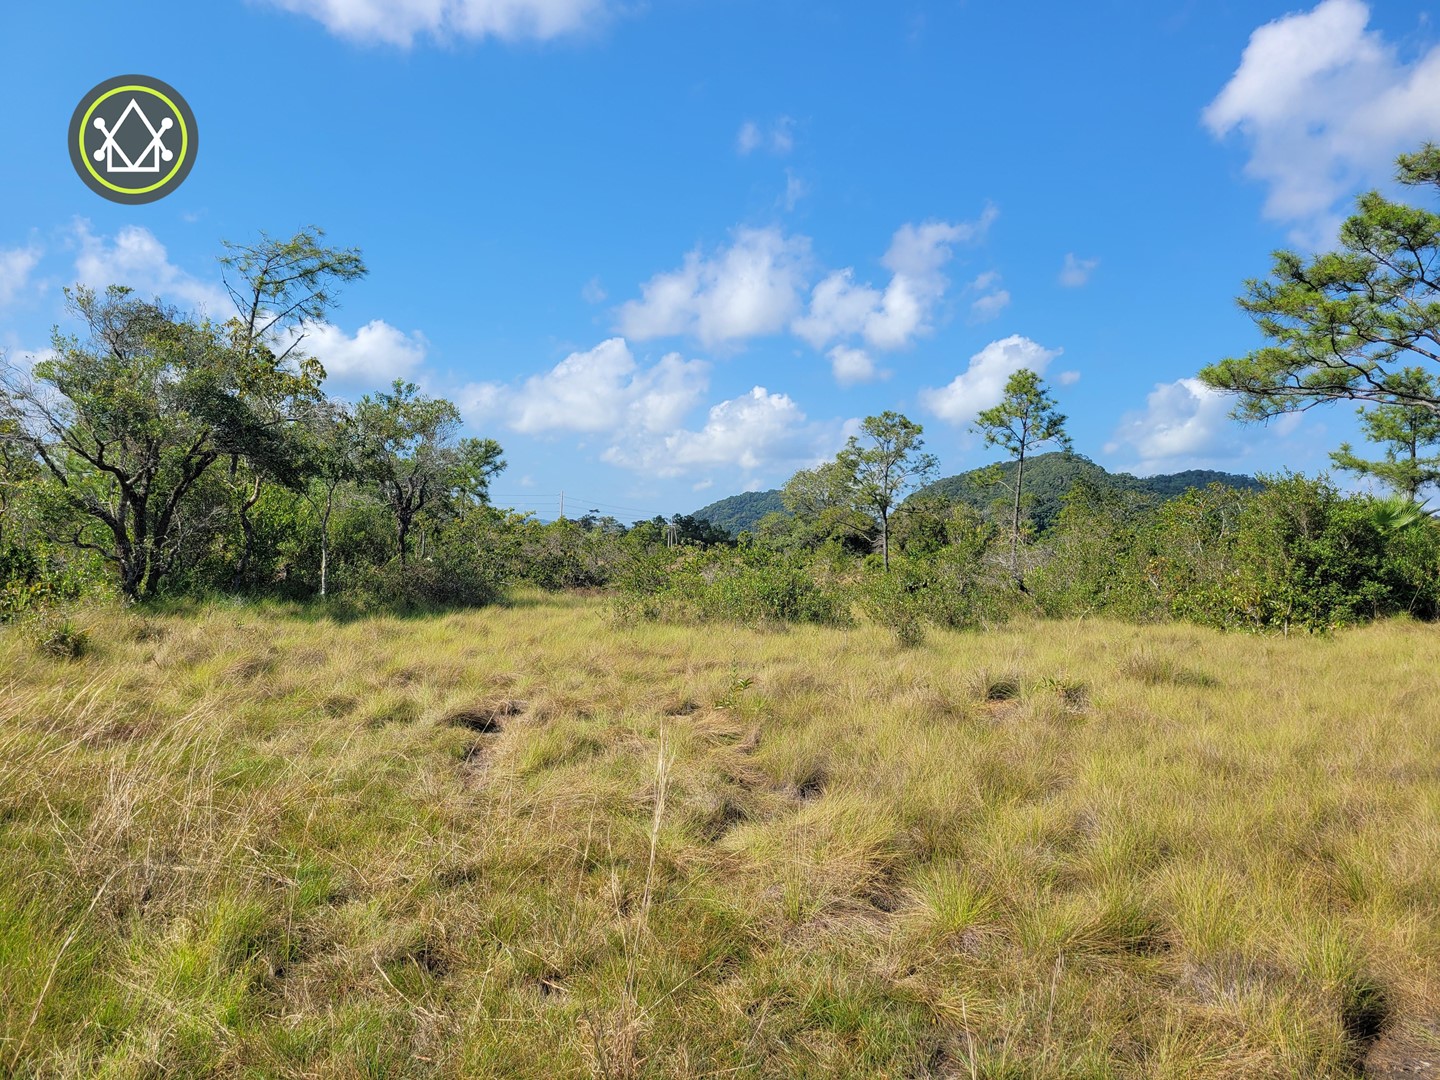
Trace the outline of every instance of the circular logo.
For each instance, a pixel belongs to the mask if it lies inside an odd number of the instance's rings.
[[[193,112],[182,96],[165,82],[145,76],[129,75],[109,79],[94,87],[81,99],[71,118],[68,137],[71,160],[81,179],[96,193],[117,203],[140,204],[155,201],[172,192],[184,181],[193,166],[198,148],[198,129]]]

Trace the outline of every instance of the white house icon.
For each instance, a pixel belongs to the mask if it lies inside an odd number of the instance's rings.
[[[163,135],[174,125],[170,116],[162,119],[157,129],[133,96],[113,127],[108,128],[103,117],[96,117],[93,125],[105,135],[105,142],[92,153],[95,161],[104,161],[107,173],[160,173],[161,161],[170,162],[175,153],[164,146]],[[149,144],[133,161],[115,141],[117,134],[134,112],[152,136]]]

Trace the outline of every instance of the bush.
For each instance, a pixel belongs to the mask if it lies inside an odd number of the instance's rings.
[[[902,644],[919,644],[925,623],[947,629],[964,630],[1002,623],[1033,608],[1033,603],[1017,589],[1011,575],[991,552],[988,534],[977,533],[922,556],[893,557],[887,573],[877,559],[869,565],[861,589],[863,607],[873,620],[893,630]]]
[[[707,617],[739,622],[812,623],[843,626],[851,621],[849,600],[839,588],[828,588],[815,579],[804,566],[782,563],[757,563],[719,574],[702,594],[701,605]]]
[[[1152,529],[1157,516],[1153,497],[1105,488],[1083,479],[1062,499],[1062,508],[1049,535],[1038,568],[1027,575],[1027,584],[1041,610],[1050,617],[1072,617],[1096,614],[1143,622],[1170,615],[1142,570],[1150,550],[1147,529]]]
[[[1440,562],[1440,537],[1428,519],[1398,530],[1386,530],[1371,498],[1343,496],[1326,478],[1314,479],[1289,474],[1266,478],[1266,487],[1256,494],[1214,488],[1189,493],[1161,507],[1150,534],[1146,572],[1164,609],[1176,617],[1218,627],[1287,633],[1292,629],[1321,632],[1391,614],[1408,613],[1434,615],[1437,603],[1436,567]]]
[[[1388,592],[1390,612],[1430,620],[1440,618],[1440,526],[1432,519],[1426,519],[1389,534],[1381,571]]]
[[[24,546],[8,543],[0,545],[0,623],[36,612],[43,612],[55,605],[74,601],[89,593],[100,591],[102,578],[95,561],[82,552],[68,553],[71,557],[62,557],[61,550],[45,542],[36,541]]]
[[[361,612],[392,610],[420,610],[480,606],[495,602],[501,598],[501,590],[494,582],[467,575],[446,559],[428,558],[411,562],[403,567],[395,560],[383,566],[364,566],[348,569],[337,580],[337,591],[343,602]]]
[[[799,556],[763,548],[741,550],[681,548],[671,551],[638,552],[625,565],[618,577],[617,610],[621,615],[680,621],[726,621],[747,624],[811,623],[829,625],[851,624],[851,601],[845,590],[819,566],[805,561]]]
[[[876,623],[891,630],[902,647],[914,647],[923,643],[925,634],[921,599],[908,575],[900,572],[897,564],[897,571],[892,573],[873,573],[869,575],[862,596],[862,605],[867,615]]]

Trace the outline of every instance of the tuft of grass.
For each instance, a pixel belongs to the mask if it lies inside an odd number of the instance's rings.
[[[925,935],[931,938],[950,938],[973,930],[991,914],[994,904],[992,898],[974,882],[965,876],[963,869],[953,861],[924,867],[911,877],[908,891],[915,906],[915,915]]]
[[[1183,665],[1171,656],[1160,655],[1146,647],[1129,654],[1120,665],[1121,674],[1149,686],[1170,685],[1206,688],[1218,686],[1218,680],[1203,672]]]
[[[57,660],[76,660],[86,653],[90,643],[88,633],[74,622],[71,618],[57,612],[46,610],[28,620],[25,625],[25,634],[35,651],[42,656]]]
[[[1057,676],[1046,676],[1039,681],[1037,688],[1043,693],[1052,694],[1063,710],[1070,713],[1082,713],[1089,709],[1090,703],[1089,689],[1084,683]]]
[[[986,668],[982,668],[974,673],[970,681],[972,693],[976,700],[989,703],[1011,701],[1021,698],[1022,692],[1022,681],[1019,675],[1012,671],[997,671]]]

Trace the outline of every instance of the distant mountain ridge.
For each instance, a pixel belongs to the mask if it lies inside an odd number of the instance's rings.
[[[1025,493],[1031,519],[1042,532],[1052,524],[1061,509],[1063,498],[1078,480],[1085,478],[1102,488],[1153,495],[1162,502],[1190,490],[1216,483],[1239,489],[1255,490],[1263,486],[1252,476],[1212,470],[1191,470],[1140,478],[1127,473],[1112,473],[1082,455],[1051,452],[1026,460]],[[694,517],[707,519],[734,536],[745,530],[753,530],[763,516],[772,512],[787,513],[778,490],[746,492],[716,501],[694,512]],[[939,480],[918,491],[916,495],[936,495],[984,510],[1004,494],[1004,488],[983,481],[987,469],[976,469]],[[1001,481],[1008,484],[1015,473],[1013,461],[998,465]]]
[[[1245,490],[1257,490],[1262,486],[1255,477],[1212,470],[1187,470],[1179,473],[1137,477],[1128,473],[1112,473],[1080,454],[1051,451],[1026,460],[1024,479],[1024,493],[1030,518],[1037,530],[1044,531],[1053,523],[1062,508],[1064,496],[1083,478],[1103,489],[1154,496],[1158,501],[1167,501],[1195,488],[1202,488],[1214,483]],[[998,465],[1000,484],[984,483],[985,469],[973,470],[937,481],[917,492],[917,496],[938,495],[985,511],[999,498],[1006,498],[1015,472],[1014,461]]]

